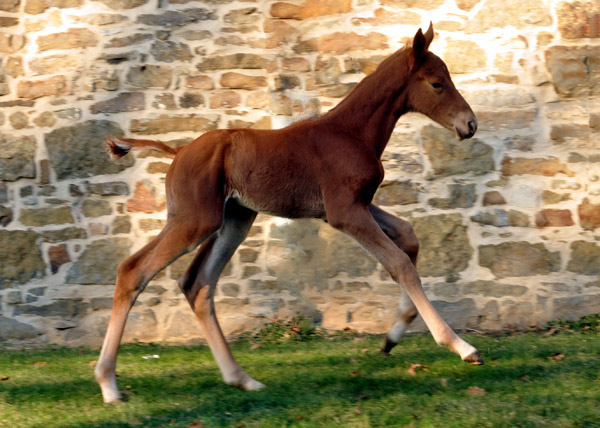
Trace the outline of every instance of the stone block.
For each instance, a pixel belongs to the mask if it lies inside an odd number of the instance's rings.
[[[137,181],[133,197],[126,202],[126,207],[128,212],[136,212],[153,213],[163,211],[166,207],[166,203],[163,195],[160,194],[156,188],[149,180]]]
[[[600,294],[594,294],[592,295],[580,295],[555,298],[553,300],[553,313],[552,318],[557,319],[576,320],[583,316],[598,313],[598,309],[600,306]]]
[[[152,45],[150,51],[156,61],[169,63],[179,61],[187,61],[192,60],[193,56],[189,46],[183,43],[178,43],[171,41],[165,41],[157,40]]]
[[[223,87],[233,89],[247,89],[245,90],[254,89],[260,87],[264,87],[268,86],[266,77],[260,76],[251,76],[240,73],[234,72],[226,72],[221,76],[220,85]]]
[[[26,38],[21,35],[2,33],[0,33],[0,53],[7,54],[12,54],[17,52],[21,50],[25,46]]]
[[[430,161],[433,169],[433,174],[435,178],[467,173],[482,174],[490,172],[495,170],[492,147],[484,143],[477,139],[471,139],[458,142],[452,133],[442,128],[431,126],[426,126],[421,132],[421,138],[424,150]]]
[[[67,248],[66,244],[62,244],[55,246],[48,248],[48,259],[49,257],[51,271],[53,274],[58,272],[60,266],[71,261]]]
[[[197,93],[185,92],[179,99],[179,103],[182,108],[195,108],[204,105],[204,98],[201,94]]]
[[[411,223],[420,242],[420,247],[417,266],[420,275],[424,277],[448,277],[456,274],[466,269],[473,253],[467,233],[467,227],[463,225],[463,217],[459,214],[444,214],[412,218]]]
[[[0,11],[7,12],[18,12],[20,3],[21,3],[21,0],[4,0],[0,1]]]
[[[287,19],[294,19],[299,20],[318,17],[328,15],[336,15],[346,13],[352,10],[352,0],[336,0],[324,2],[317,0],[305,0],[302,4],[298,5],[287,2],[276,2],[271,5],[270,15],[276,18]]]
[[[113,98],[90,105],[90,110],[92,114],[107,113],[115,113],[145,110],[145,97],[144,93],[138,92],[123,92]]]
[[[5,227],[12,221],[13,217],[13,213],[11,208],[0,205],[0,224],[3,227]]]
[[[126,238],[107,238],[94,241],[88,246],[78,260],[74,262],[67,273],[66,280],[67,284],[97,285],[106,284],[114,284],[116,277],[118,264],[126,259],[129,253],[132,244],[130,240]]]
[[[38,234],[32,231],[22,231],[18,230],[12,231],[0,230],[0,261],[0,289],[9,287],[15,284],[22,284],[36,278],[40,278],[45,276],[46,265],[43,260],[40,248],[37,243]]]
[[[154,36],[151,34],[142,33],[138,33],[129,36],[113,38],[103,47],[108,48],[112,48],[125,47],[129,46],[136,45],[147,42],[154,39]]]
[[[563,38],[567,39],[596,38],[600,38],[600,4],[595,0],[578,0],[574,1],[565,1],[560,3],[556,11],[558,20],[558,28]]]
[[[140,66],[135,66],[130,68],[126,77],[126,82],[134,87],[145,88],[161,88],[166,89],[170,86],[172,78],[172,70],[170,66],[154,65],[144,65]]]
[[[33,209],[21,209],[19,220],[23,225],[28,226],[39,227],[52,224],[59,224],[74,223],[74,218],[69,207],[65,206],[64,207]]]
[[[0,181],[15,181],[21,178],[35,178],[36,174],[34,159],[36,148],[36,141],[34,137],[28,136],[19,136],[8,134],[0,134]]]
[[[571,211],[567,209],[545,209],[538,212],[535,217],[535,222],[537,227],[563,227],[575,225],[574,224],[572,217]]]
[[[500,192],[496,191],[490,191],[485,193],[483,197],[482,204],[483,206],[498,205],[502,205],[506,204],[506,201]]]
[[[578,207],[578,213],[581,227],[590,230],[594,230],[600,226],[600,204],[594,204],[590,203],[588,198],[584,198],[582,202]]]
[[[72,49],[92,47],[96,46],[98,43],[97,37],[93,32],[86,28],[72,28],[67,31],[60,33],[55,33],[38,37],[37,40],[38,50],[43,51],[55,49]]]
[[[35,339],[40,333],[32,326],[0,315],[0,342],[5,341]]]
[[[449,40],[445,50],[443,54],[443,58],[450,72],[454,74],[459,74],[481,72],[486,69],[487,56],[485,51],[475,42],[467,40]]]
[[[134,164],[133,156],[128,155],[118,160],[112,160],[104,148],[105,137],[123,137],[123,131],[116,123],[108,121],[97,121],[91,120],[69,127],[59,128],[45,135],[45,142],[52,166],[56,174],[58,180],[73,178],[85,178],[97,175],[117,173]]]
[[[224,108],[227,109],[234,108],[240,105],[241,101],[241,95],[234,91],[218,91],[220,92],[215,92],[210,96],[209,105],[211,109],[220,109]]]
[[[104,200],[89,199],[85,199],[82,204],[81,211],[85,217],[91,217],[93,218],[111,214],[112,210],[111,206],[109,202]]]
[[[60,75],[43,79],[33,80],[22,80],[17,83],[17,95],[19,98],[30,99],[34,99],[46,96],[64,95],[69,93],[68,85],[65,76]]]
[[[485,225],[489,225],[497,227],[528,227],[530,223],[529,215],[515,210],[494,209],[496,210],[487,211],[478,213],[471,217],[471,221]]]
[[[475,184],[469,184],[465,185],[459,184],[452,184],[448,186],[450,195],[448,198],[435,198],[429,199],[428,203],[432,206],[439,209],[471,208],[475,204],[477,197]]]
[[[558,193],[548,190],[544,190],[542,193],[542,200],[544,204],[556,204],[561,202],[566,201],[571,199],[570,194],[566,193]]]
[[[158,26],[167,27],[181,27],[193,23],[209,20],[215,20],[216,16],[215,12],[204,8],[191,8],[177,11],[168,10],[160,14],[142,14],[138,16],[137,23],[148,25],[154,27]]]
[[[202,72],[219,70],[240,69],[265,69],[267,71],[275,66],[275,62],[257,54],[239,53],[237,54],[211,57],[206,59],[197,65],[197,69]]]
[[[567,266],[567,271],[578,273],[584,275],[600,275],[600,247],[595,242],[575,241],[570,244],[571,254],[570,260]]]
[[[586,96],[600,93],[600,46],[551,46],[545,53],[546,65],[552,76],[552,81],[557,92],[561,95],[568,97]]]
[[[502,162],[502,174],[506,176],[532,174],[533,175],[539,175],[551,177],[561,173],[573,178],[574,174],[564,163],[561,163],[556,157],[536,158],[517,158],[505,157]]]
[[[334,54],[341,54],[355,50],[377,50],[389,48],[387,38],[384,34],[373,32],[363,35],[352,32],[335,32],[335,33],[323,35],[319,37],[300,41],[293,49],[297,54],[303,54],[315,52]]]
[[[187,88],[203,90],[210,90],[214,89],[214,83],[211,77],[204,75],[192,75],[190,76],[186,76],[185,81],[185,87]]]
[[[374,197],[374,202],[379,205],[386,206],[404,205],[418,203],[419,201],[419,189],[417,184],[413,183],[410,181],[390,181],[382,183],[378,189]]]
[[[541,243],[534,244],[522,241],[520,242],[506,242],[496,245],[487,245],[479,246],[479,266],[488,267],[497,278],[514,277],[525,277],[539,275],[547,275],[560,269],[560,252],[551,252]]]
[[[57,299],[49,303],[39,305],[23,304],[15,306],[14,315],[36,315],[44,317],[49,317],[53,316],[67,318],[72,318],[84,315],[87,311],[88,303],[83,302],[81,298],[63,299]]]
[[[481,280],[464,284],[462,288],[464,294],[470,295],[468,294],[482,295],[486,297],[502,298],[507,296],[516,297],[522,296],[529,291],[527,287],[521,285],[505,284],[492,281],[485,281]]]
[[[547,26],[551,25],[553,21],[549,9],[543,0],[526,0],[520,1],[517,7],[511,0],[488,0],[484,5],[467,24],[465,28],[465,32],[470,33],[483,33],[495,28],[503,28],[509,25],[519,28],[534,26]]]
[[[41,233],[42,241],[52,243],[56,243],[66,241],[73,239],[87,239],[87,234],[85,229],[74,227],[69,227],[64,229],[44,231]]]
[[[144,135],[159,134],[174,132],[185,132],[187,131],[201,133],[216,129],[218,125],[218,117],[213,115],[181,114],[162,114],[151,116],[145,119],[135,119],[131,121],[130,130],[131,132]]]
[[[86,189],[89,193],[97,195],[106,196],[112,196],[129,195],[129,188],[128,183],[121,181],[117,181],[115,182],[87,183]]]
[[[37,75],[60,73],[63,73],[67,71],[74,70],[80,67],[82,58],[80,56],[72,55],[47,55],[45,56],[39,56],[32,58],[29,62],[29,67],[32,72]]]

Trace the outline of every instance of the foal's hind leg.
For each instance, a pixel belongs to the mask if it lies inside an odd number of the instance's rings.
[[[180,279],[179,284],[194,312],[198,318],[225,383],[248,390],[256,390],[263,389],[264,385],[248,376],[236,362],[229,348],[216,317],[213,296],[219,276],[237,248],[245,239],[256,216],[256,212],[241,206],[235,200],[231,199],[226,203],[223,225],[216,235],[202,245],[185,275]]]
[[[160,234],[144,247],[119,265],[112,312],[95,373],[96,378],[101,388],[104,401],[108,402],[120,401],[120,394],[117,387],[115,370],[118,350],[128,314],[137,297],[149,282],[158,272],[180,256],[196,247],[199,243],[217,230],[219,226],[217,222],[204,224],[202,228],[190,222],[191,217],[170,221]]]
[[[419,241],[410,223],[384,211],[372,203],[368,208],[379,226],[384,232],[396,245],[408,255],[413,265],[416,266],[419,247]],[[398,344],[410,324],[418,314],[416,307],[408,295],[405,289],[403,289],[400,301],[395,316],[396,320],[391,329],[386,333],[382,350],[386,354],[390,352],[392,348]]]

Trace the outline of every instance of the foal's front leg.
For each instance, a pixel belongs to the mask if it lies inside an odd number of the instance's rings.
[[[229,200],[226,206],[223,224],[219,232],[208,241],[202,245],[184,276],[179,280],[179,285],[198,319],[225,383],[248,390],[260,390],[265,386],[247,375],[235,360],[229,348],[221,329],[216,316],[213,296],[219,276],[239,245],[243,242],[256,216],[255,212],[242,207],[233,200]]]
[[[445,323],[424,293],[416,268],[411,261],[409,256],[397,246],[381,229],[369,211],[368,207],[358,202],[344,204],[338,193],[338,197],[326,204],[328,222],[334,227],[353,237],[381,263],[395,281],[403,284],[406,291],[431,332],[436,342],[456,353],[465,361],[472,364],[482,364],[483,362],[475,348],[463,340]]]

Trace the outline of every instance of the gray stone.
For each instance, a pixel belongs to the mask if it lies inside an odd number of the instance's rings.
[[[568,264],[567,269],[568,271],[587,275],[600,275],[600,247],[594,242],[576,241],[571,243],[571,258]]]
[[[115,182],[91,183],[87,183],[87,191],[90,193],[103,196],[112,196],[129,195],[129,187],[127,183],[120,181]]]
[[[114,219],[111,225],[112,229],[112,234],[130,233],[131,229],[131,224],[129,216],[118,216],[114,218]]]
[[[112,9],[118,10],[125,9],[132,9],[147,3],[149,0],[98,0],[100,1]]]
[[[108,238],[94,241],[90,244],[76,262],[72,265],[67,274],[66,283],[71,284],[82,284],[86,285],[99,284],[114,284],[116,277],[118,264],[126,259],[132,244],[130,240],[126,238]]]
[[[272,62],[261,56],[254,54],[239,53],[225,56],[218,56],[205,59],[203,62],[197,65],[198,70],[203,71],[210,71],[226,69],[267,69]]]
[[[378,189],[374,197],[374,203],[384,206],[390,206],[411,204],[419,202],[419,193],[417,184],[413,183],[410,181],[393,181],[389,182],[384,182]]]
[[[522,242],[507,242],[496,245],[485,245],[479,247],[479,264],[490,269],[497,278],[514,277],[524,277],[538,275],[546,275],[552,272],[557,272],[560,268],[560,252],[550,252],[542,243],[532,244],[528,242],[520,241]]]
[[[545,53],[546,63],[548,70],[552,76],[552,82],[559,94],[567,97],[596,95],[600,93],[600,68],[598,59],[600,56],[600,46],[584,46],[580,47],[568,46],[552,46]]]
[[[592,295],[581,295],[566,297],[562,297],[553,299],[554,309],[552,319],[564,319],[575,320],[583,316],[591,314],[598,313],[598,308],[600,308],[600,294],[596,294]]]
[[[239,285],[234,283],[226,283],[224,284],[219,286],[221,292],[224,296],[231,297],[236,297],[239,295],[240,289]]]
[[[432,301],[432,303],[442,318],[452,327],[456,329],[460,329],[477,327],[478,323],[478,311],[473,299],[469,298],[464,298],[456,302],[449,302],[441,300]]]
[[[493,297],[498,298],[508,296],[518,297],[523,295],[528,291],[527,287],[519,285],[504,284],[493,281],[485,281],[482,280],[468,283],[463,286],[463,294],[471,294],[482,295],[486,297]]]
[[[126,78],[127,83],[133,86],[143,88],[161,88],[166,89],[170,86],[172,78],[172,70],[169,66],[151,65],[144,65],[140,66],[131,67],[128,72]]]
[[[73,239],[87,239],[87,233],[85,229],[74,227],[70,227],[58,230],[42,231],[42,241],[47,242],[54,243],[67,241]]]
[[[22,298],[22,294],[21,291],[17,290],[10,290],[6,295],[6,303],[10,305],[14,305],[19,304],[23,302]]]
[[[4,341],[15,340],[24,340],[36,338],[40,334],[35,328],[30,325],[23,323],[13,319],[10,319],[0,315],[0,342]]]
[[[157,61],[170,63],[176,61],[187,61],[192,60],[193,56],[189,46],[183,43],[178,43],[171,41],[162,41],[158,40],[153,43],[151,49],[151,53]]]
[[[25,283],[35,278],[40,278],[45,276],[46,263],[44,263],[40,249],[37,243],[38,234],[33,231],[10,231],[0,230],[0,261],[0,288],[7,288],[15,284],[20,284]]]
[[[84,178],[96,175],[117,173],[134,164],[133,156],[128,155],[118,160],[112,160],[106,151],[104,145],[105,137],[123,137],[123,131],[116,123],[108,121],[97,121],[91,120],[74,126],[57,129],[45,135],[45,142],[49,155],[50,161],[58,180],[73,178]]]
[[[423,147],[431,163],[433,169],[434,177],[441,177],[466,173],[483,174],[495,170],[493,155],[493,149],[486,144],[476,139],[457,141],[453,134],[446,130],[435,126],[427,126],[422,130],[421,135]]]
[[[192,8],[179,11],[167,11],[161,14],[143,14],[138,16],[137,22],[152,26],[180,27],[191,23],[195,23],[206,20],[212,20],[216,19],[215,14],[207,9],[201,8]]]
[[[110,215],[112,213],[112,209],[109,202],[104,200],[86,199],[83,203],[81,210],[85,217],[92,217],[92,218],[106,215]]]
[[[90,108],[91,114],[106,113],[117,113],[144,110],[145,106],[145,97],[144,93],[138,92],[124,92],[111,99],[93,104]]]
[[[438,283],[434,284],[432,288],[435,295],[440,297],[449,298],[457,297],[459,293],[458,287],[456,283],[449,283],[443,282],[445,283]]]
[[[502,302],[501,313],[501,317],[504,321],[504,326],[510,328],[521,328],[519,329],[527,328],[535,324],[533,316],[534,312],[532,303],[520,301],[507,300]]]
[[[469,184],[465,185],[459,184],[449,184],[450,195],[449,198],[433,198],[429,200],[429,204],[435,208],[444,209],[467,208],[471,207],[474,205],[477,198],[475,184]]]
[[[36,148],[36,141],[34,137],[28,136],[17,136],[5,134],[0,134],[0,181],[15,181],[21,178],[35,178],[36,174],[34,160]]]
[[[529,217],[527,214],[514,210],[494,209],[494,210],[478,213],[471,217],[471,221],[485,225],[489,225],[497,227],[527,227],[530,223]]]
[[[34,209],[22,209],[20,214],[19,221],[24,225],[38,227],[53,224],[61,224],[72,223],[75,221],[68,206],[64,206],[62,207]]]
[[[432,276],[434,277],[451,276],[466,269],[473,253],[463,221],[463,217],[459,214],[451,214],[447,215],[438,215],[413,218],[411,222],[416,234],[420,241],[420,248],[417,266],[420,275],[424,277]]]
[[[88,303],[83,302],[81,298],[75,298],[71,299],[56,299],[50,303],[39,305],[22,304],[15,306],[14,315],[36,315],[44,317],[54,316],[70,318],[84,315],[87,310]]]
[[[90,301],[90,309],[93,311],[109,309],[112,309],[113,305],[113,298],[107,297],[99,297],[95,298],[91,298]]]

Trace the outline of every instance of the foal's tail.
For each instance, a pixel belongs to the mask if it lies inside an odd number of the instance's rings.
[[[135,139],[125,138],[116,138],[106,137],[106,145],[109,152],[114,158],[120,158],[126,155],[131,149],[143,149],[147,148],[159,151],[173,159],[180,149],[181,148],[173,148],[168,146],[162,142],[154,140]]]

